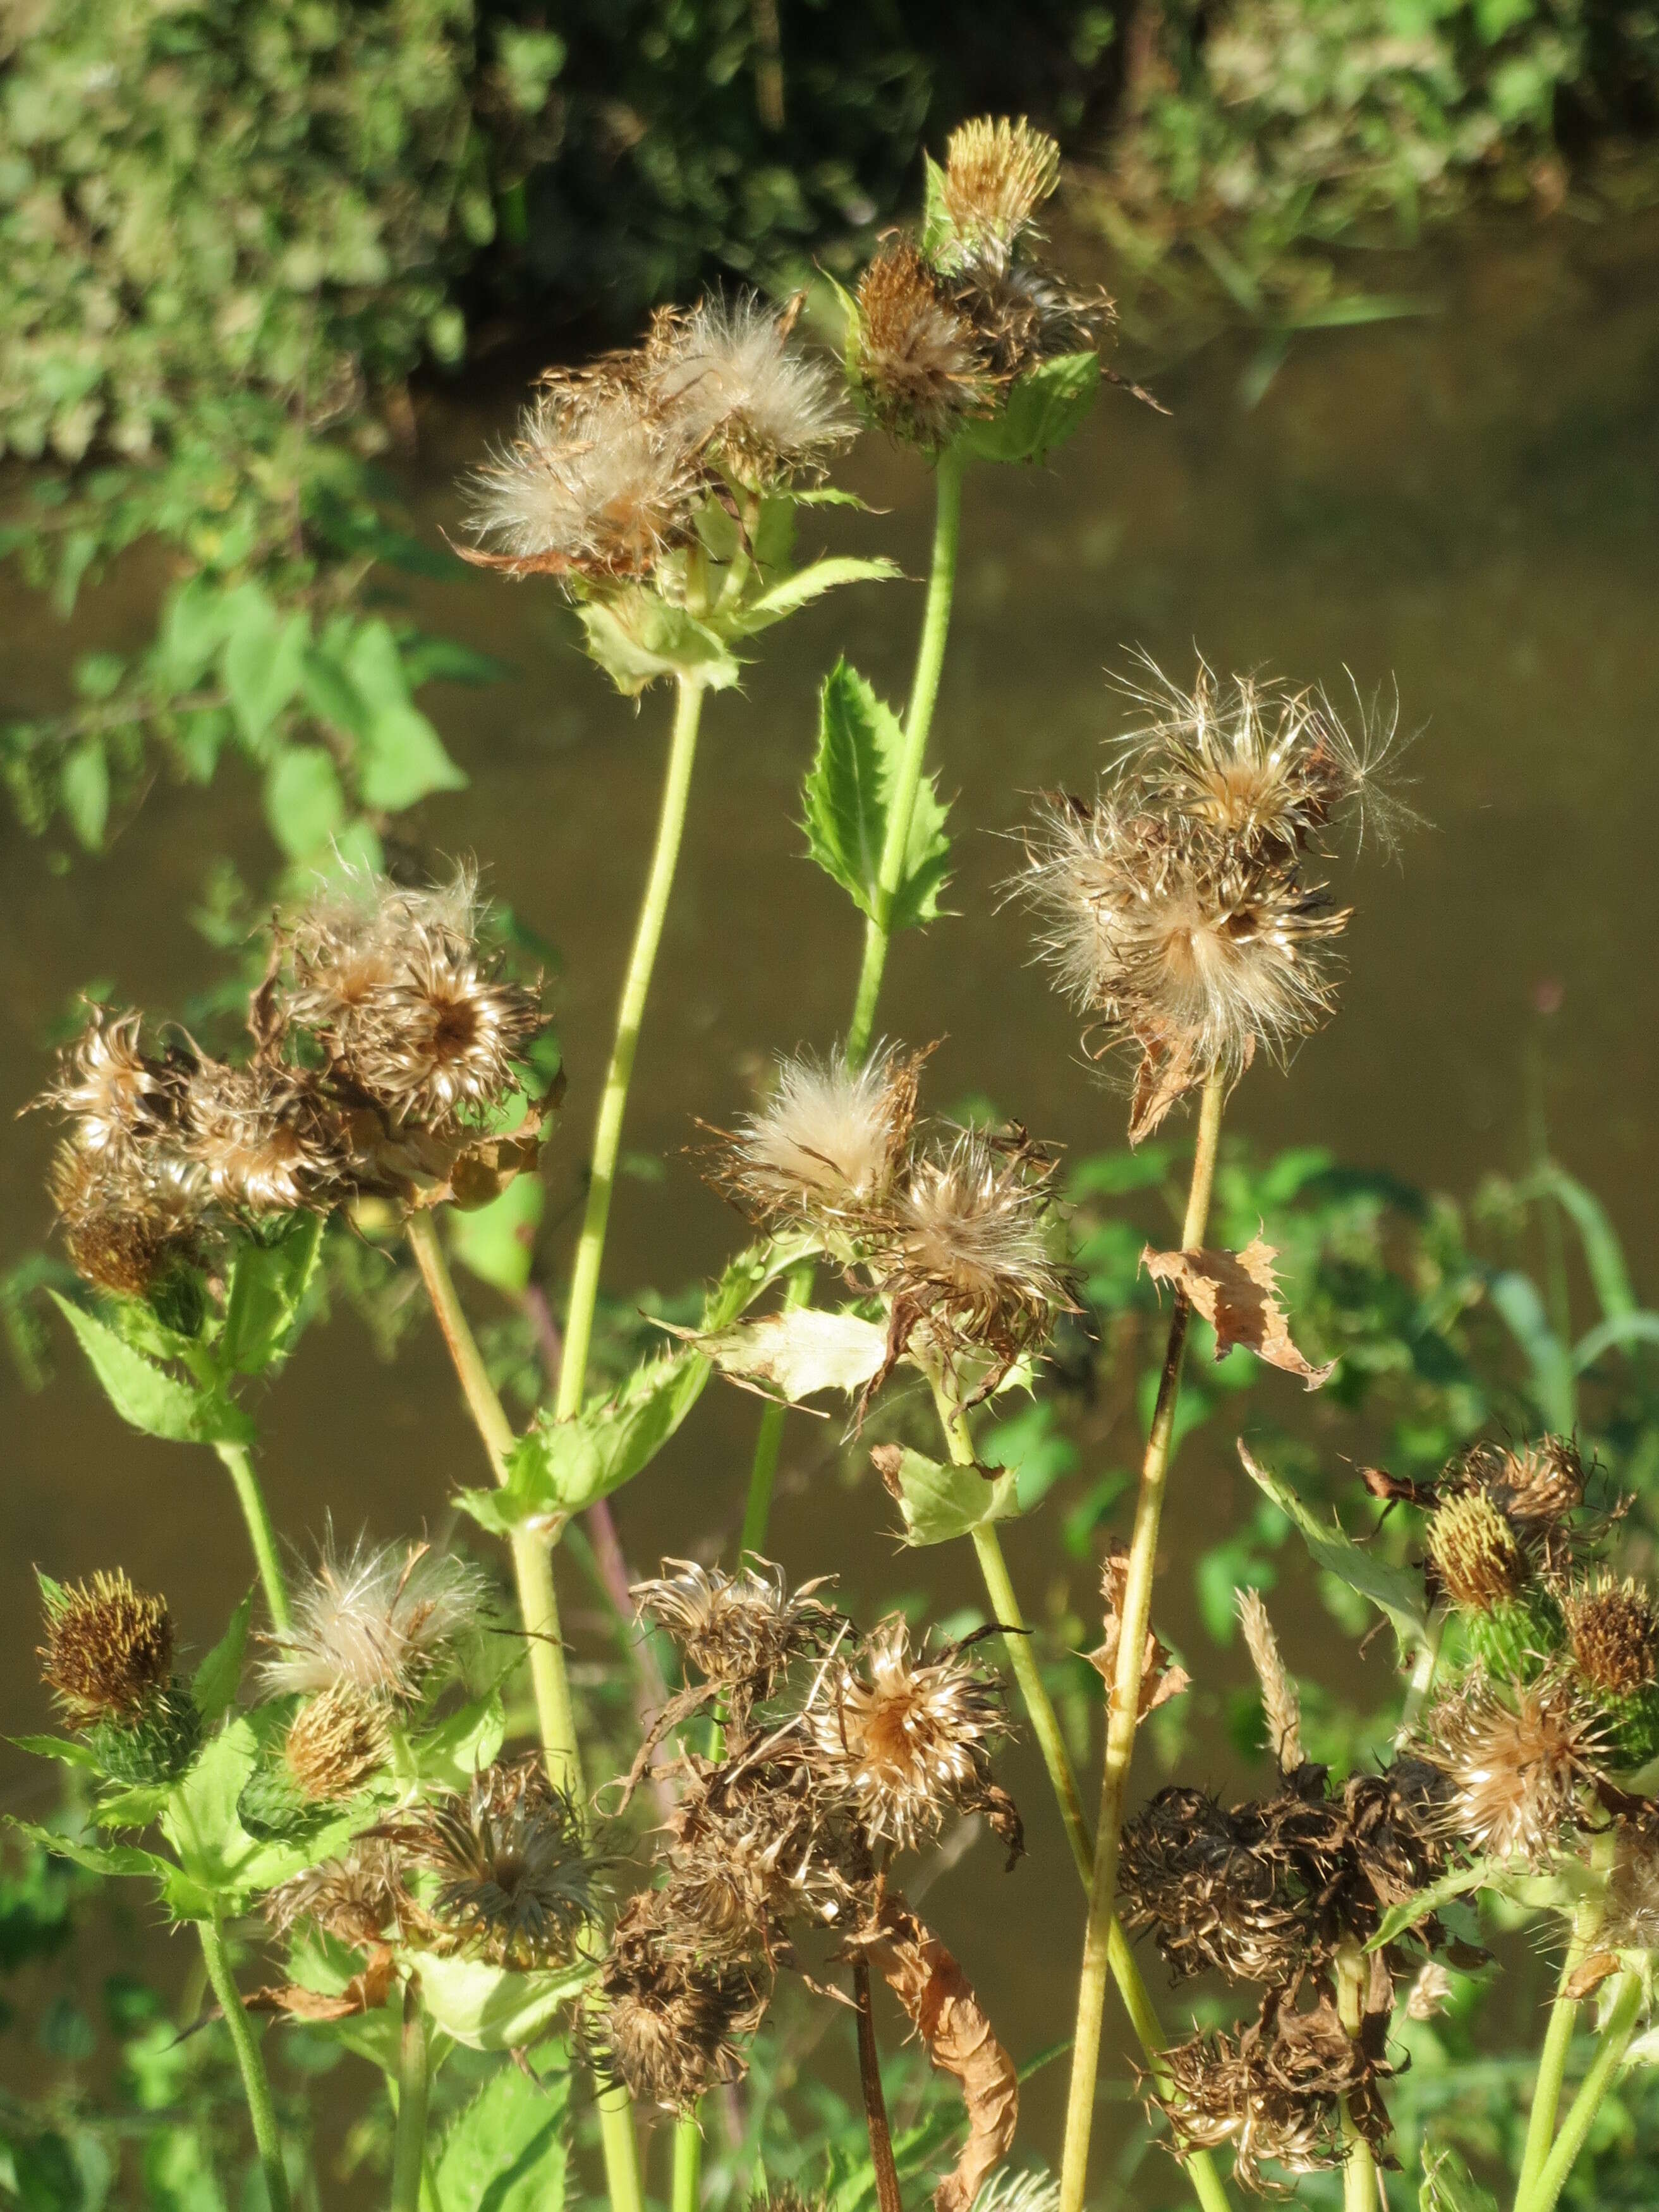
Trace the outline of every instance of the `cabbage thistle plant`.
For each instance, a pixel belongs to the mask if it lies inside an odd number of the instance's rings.
[[[1137,1145],[1189,1109],[1195,1142],[1179,1242],[1142,1264],[1169,1301],[1139,1483],[1102,1561],[1100,1643],[1090,1656],[1107,1692],[1093,1808],[1013,1584],[999,1526],[1022,1511],[1020,1470],[988,1464],[977,1431],[1006,1393],[1033,1389],[1078,1301],[1078,1267],[1055,1158],[1018,1122],[956,1127],[929,1097],[928,1038],[879,1040],[878,1002],[899,932],[939,915],[948,823],[929,759],[969,463],[1041,459],[1076,428],[1098,392],[1111,303],[1045,258],[1038,220],[1058,173],[1053,144],[1021,122],[967,125],[931,168],[916,235],[887,241],[845,299],[841,360],[810,351],[793,307],[743,296],[662,312],[637,346],[543,380],[514,439],[479,461],[467,557],[525,587],[562,591],[617,687],[672,688],[667,763],[589,1161],[556,1371],[526,1423],[509,1417],[450,1269],[449,1254],[550,1145],[563,1085],[540,976],[528,969],[471,868],[393,877],[342,855],[269,923],[237,1045],[210,1051],[175,1023],[93,1007],[39,1103],[61,1119],[52,1176],[63,1241],[84,1289],[59,1301],[114,1410],[137,1429],[209,1448],[246,1515],[257,1583],[211,1650],[186,1662],[165,1601],[116,1566],[41,1590],[40,1668],[60,1731],[30,1740],[80,1791],[80,1828],[35,1831],[58,1853],[136,1880],[198,1941],[233,2046],[272,2212],[291,2200],[264,2039],[331,2039],[384,2078],[392,2212],[494,2202],[518,2155],[484,2088],[466,2151],[434,2162],[432,2084],[459,2049],[512,2056],[499,2081],[584,2083],[598,2117],[612,2212],[641,2212],[641,2114],[671,2120],[674,2212],[702,2202],[702,2112],[761,2063],[781,1984],[856,2022],[868,2163],[832,2182],[895,2212],[931,2157],[939,2212],[1037,2201],[1082,2212],[1110,1988],[1144,2054],[1137,2084],[1184,2187],[1216,2212],[1236,2189],[1284,2192],[1329,2169],[1354,2212],[1382,2203],[1402,2027],[1488,1970],[1471,1903],[1485,1895],[1559,1932],[1560,1990],[1544,2035],[1516,2212],[1551,2212],[1638,2038],[1659,1941],[1659,1810],[1641,1793],[1659,1752],[1659,1601],[1620,1572],[1614,1486],[1569,1437],[1489,1439],[1462,1453],[1431,1485],[1369,1470],[1385,1527],[1362,1538],[1244,1451],[1244,1465],[1318,1565],[1376,1609],[1399,1645],[1402,1700],[1389,1757],[1338,1779],[1307,1754],[1301,1698],[1259,1597],[1242,1599],[1276,1771],[1272,1794],[1241,1805],[1185,1785],[1136,1805],[1130,1765],[1140,1723],[1187,1680],[1155,1632],[1156,1571],[1188,1334],[1197,1315],[1218,1358],[1237,1346],[1310,1391],[1334,1372],[1300,1345],[1261,1239],[1223,1249],[1206,1240],[1227,1099],[1337,1011],[1348,884],[1364,843],[1390,845],[1410,817],[1386,788],[1392,731],[1310,687],[1132,664],[1096,784],[1031,801],[1014,831],[1008,958],[1046,963],[1092,1057],[1119,1074]],[[794,609],[842,585],[896,574],[884,557],[796,562],[814,504],[851,497],[825,480],[862,421],[901,441],[933,471],[938,517],[914,677],[902,713],[842,660],[827,677],[803,797],[809,854],[851,897],[863,922],[846,1030],[781,1056],[764,1092],[702,1147],[704,1171],[747,1225],[698,1320],[613,1386],[587,1372],[629,1092],[707,703]],[[273,1376],[319,1305],[324,1247],[403,1243],[433,1309],[481,1446],[441,1540],[424,1532],[446,1501],[421,1500],[418,1528],[375,1541],[326,1528],[283,1545],[258,1464],[250,1385]],[[553,1565],[570,1525],[649,1467],[715,1374],[763,1399],[738,1553],[724,1562],[667,1559],[626,1599],[657,1670],[622,1771],[598,1765],[572,1685]],[[1022,2080],[971,1980],[973,1929],[935,1928],[906,1872],[964,1819],[1000,1839],[1012,1881],[1029,1824],[1057,1821],[1079,1874],[1071,2089],[1054,2180],[1009,2181]],[[989,1608],[979,1633],[859,1622],[810,1561],[767,1551],[781,1431],[789,1407],[838,1401],[903,1541],[970,1546]],[[921,2149],[890,2127],[872,2004],[884,1981],[929,2059],[960,2093],[960,2125]],[[1206,1972],[1260,1994],[1237,2026],[1165,2027],[1131,1939],[1179,1983]],[[997,1778],[1012,1732],[1030,1731],[1053,1800],[1020,1809]],[[1449,2154],[1432,2154],[1423,2201],[1462,2212],[1491,2201]],[[1571,2039],[1596,2008],[1588,2069],[1569,2084]],[[258,1984],[238,1974],[251,1944],[269,1954]]]

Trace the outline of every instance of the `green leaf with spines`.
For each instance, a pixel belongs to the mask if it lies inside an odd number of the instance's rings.
[[[234,1609],[224,1634],[203,1659],[191,1679],[191,1693],[202,1723],[210,1725],[223,1717],[234,1703],[244,1666],[253,1602],[252,1589]]]
[[[1018,1516],[1018,1474],[938,1462],[911,1449],[894,1447],[901,1455],[883,1477],[897,1497],[905,1528],[904,1542],[913,1547],[924,1547],[958,1539],[978,1528]]]
[[[144,1433],[172,1441],[249,1443],[256,1432],[250,1418],[220,1392],[198,1389],[157,1367],[94,1316],[52,1291],[51,1296],[70,1324],[112,1406],[121,1417]]]
[[[509,2060],[452,2121],[434,2162],[438,2196],[443,2205],[469,2208],[469,2212],[560,2212],[565,2191],[569,2074],[565,2065],[548,2063],[561,2054],[544,2044],[532,2069],[523,2069]]]
[[[1038,463],[1070,438],[1086,418],[1100,390],[1101,369],[1098,356],[1091,351],[1055,357],[1042,363],[1014,383],[995,416],[967,423],[960,436],[965,452],[981,460],[1010,463]]]
[[[830,556],[795,570],[743,605],[721,625],[735,636],[746,637],[764,630],[830,590],[846,583],[865,580],[891,580],[902,576],[899,564],[884,557]]]
[[[1293,1525],[1316,1564],[1365,1597],[1389,1619],[1402,1651],[1419,1650],[1428,1639],[1428,1613],[1422,1575],[1393,1565],[1356,1544],[1336,1521],[1322,1522],[1289,1485],[1259,1464],[1240,1438],[1237,1446],[1244,1470]]]
[[[821,696],[819,739],[814,763],[804,785],[805,823],[811,857],[848,892],[866,920],[877,918],[881,868],[896,782],[901,772],[905,744],[902,726],[867,682],[842,657],[825,680]],[[917,785],[906,853],[888,918],[893,930],[936,919],[939,896],[948,878],[950,842],[945,828],[947,810],[939,799],[934,778],[924,775]]]

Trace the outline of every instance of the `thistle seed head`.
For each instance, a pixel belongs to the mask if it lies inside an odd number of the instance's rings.
[[[407,1707],[418,1702],[453,1656],[457,1644],[477,1621],[487,1589],[480,1571],[455,1556],[435,1553],[426,1544],[372,1547],[361,1538],[345,1555],[336,1551],[331,1535],[324,1542],[316,1571],[300,1580],[293,1594],[293,1626],[270,1639],[279,1655],[264,1662],[261,1673],[268,1693],[316,1695],[337,1689]]]
[[[143,1297],[178,1265],[198,1258],[205,1195],[197,1176],[161,1147],[90,1152],[70,1140],[58,1147],[49,1185],[70,1261],[84,1279],[114,1293]]]
[[[869,1837],[908,1849],[937,1832],[948,1812],[971,1809],[988,1790],[991,1747],[1008,1729],[1000,1685],[994,1677],[951,1652],[929,1662],[912,1655],[908,1626],[896,1615],[873,1631],[857,1662],[836,1661],[826,1672],[810,1717],[825,1774],[852,1796]]]
[[[1253,2194],[1283,2193],[1262,2169],[1271,2164],[1298,2175],[1336,2167],[1344,2161],[1339,2100],[1324,2090],[1297,2090],[1278,2081],[1267,2057],[1249,2028],[1237,2039],[1218,2031],[1170,2049],[1161,2060],[1170,2087],[1152,2098],[1169,2120],[1179,2154],[1232,2147],[1239,2185]]]
[[[1003,388],[1052,358],[1104,349],[1115,319],[1115,304],[1102,289],[1076,289],[1039,264],[1023,258],[1008,259],[990,246],[982,246],[960,259],[950,291],[954,306],[977,336],[992,377]]]
[[[856,387],[872,419],[892,435],[933,452],[950,444],[966,422],[992,412],[998,387],[980,337],[915,246],[902,239],[887,241],[866,268],[858,289],[852,373]]]
[[[1030,227],[1037,209],[1055,191],[1060,176],[1060,149],[1057,142],[1026,121],[988,117],[972,119],[950,135],[941,185],[942,197],[955,234],[951,246],[968,254],[988,252],[1006,258]]]
[[[399,1938],[411,1903],[397,1849],[381,1838],[368,1836],[356,1838],[344,1855],[302,1871],[268,1893],[263,1905],[264,1914],[277,1936],[287,1936],[307,1922],[356,1949]]]
[[[38,1650],[44,1680],[73,1728],[82,1731],[107,1722],[118,1727],[134,1727],[172,1681],[174,1636],[166,1599],[137,1590],[123,1571],[96,1572],[88,1581],[47,1591],[45,1607],[46,1643]]]
[[[1649,1590],[1633,1578],[1618,1579],[1604,1570],[1571,1584],[1559,1600],[1574,1669],[1584,1686],[1602,1696],[1619,1698],[1632,1696],[1659,1680],[1659,1609]]]
[[[735,1961],[699,1962],[689,1957],[667,1925],[660,1893],[646,1893],[634,1899],[620,1920],[599,1981],[602,1999],[601,2060],[641,2103],[688,2113],[708,2086],[738,2078],[745,2064],[738,2039],[752,2032],[766,2008],[767,1997],[751,1970]]]
[[[1445,1831],[1498,1857],[1520,1856],[1536,1867],[1547,1863],[1577,1814],[1581,1793],[1596,1779],[1604,1747],[1604,1730],[1592,1710],[1562,1680],[1544,1678],[1529,1685],[1493,1682],[1477,1674],[1437,1702],[1424,1723],[1419,1753],[1448,1776],[1452,1791],[1443,1814]]]
[[[1486,1491],[1510,1522],[1528,1534],[1547,1532],[1583,1504],[1589,1475],[1573,1440],[1557,1436],[1547,1436],[1515,1448],[1488,1441],[1474,1445],[1449,1470],[1443,1487]]]
[[[283,1745],[284,1764],[303,1798],[312,1803],[337,1802],[351,1796],[388,1763],[390,1747],[386,1710],[380,1701],[353,1687],[336,1685],[303,1705],[290,1724]]]
[[[137,1012],[110,1018],[100,1006],[93,1006],[82,1037],[60,1054],[58,1078],[34,1103],[73,1118],[72,1141],[93,1159],[113,1160],[166,1134],[177,1120],[180,1095],[179,1074],[172,1064],[145,1055],[139,1046],[143,1016]]]
[[[1486,1613],[1518,1595],[1529,1576],[1528,1564],[1515,1531],[1486,1490],[1457,1492],[1442,1500],[1430,1516],[1425,1537],[1437,1580],[1452,1603],[1466,1613]]]
[[[830,453],[851,441],[856,428],[830,365],[799,351],[789,343],[793,314],[775,313],[755,294],[744,292],[731,302],[707,299],[692,310],[659,309],[644,349],[643,385],[661,413],[682,429],[691,447],[724,463],[742,483],[762,488],[802,471],[820,472]]]
[[[185,1158],[204,1176],[215,1199],[229,1209],[255,1216],[331,1206],[341,1194],[349,1156],[341,1129],[308,1073],[259,1060],[242,1067],[204,1059],[191,1071],[185,1102],[187,1125],[181,1148]]]
[[[884,1204],[904,1162],[915,1122],[920,1057],[889,1050],[852,1068],[842,1054],[822,1060],[804,1055],[781,1063],[774,1092],[765,1106],[740,1127],[722,1159],[719,1178],[726,1191],[757,1221],[799,1221],[834,1228]]]
[[[668,1632],[686,1660],[709,1681],[744,1689],[750,1704],[769,1698],[785,1668],[798,1656],[823,1650],[841,1624],[841,1615],[812,1595],[824,1584],[820,1578],[791,1593],[781,1567],[757,1559],[733,1575],[678,1559],[665,1559],[662,1577],[637,1584],[629,1591],[641,1616]]]

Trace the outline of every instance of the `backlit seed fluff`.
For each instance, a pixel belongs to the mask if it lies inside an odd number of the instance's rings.
[[[337,1688],[404,1705],[414,1704],[453,1656],[457,1643],[477,1624],[486,1589],[482,1574],[462,1559],[435,1553],[425,1545],[370,1546],[362,1539],[343,1556],[328,1540],[314,1571],[297,1580],[293,1593],[293,1626],[271,1638],[277,1655],[265,1661],[260,1672],[268,1694],[319,1694]]]
[[[1275,2077],[1268,2058],[1247,2029],[1237,2039],[1218,2032],[1196,2037],[1164,2052],[1161,2064],[1168,2086],[1154,2098],[1170,2122],[1177,2154],[1230,2147],[1235,2159],[1235,2177],[1243,2189],[1253,2193],[1278,2193],[1263,2166],[1277,2166],[1298,2175],[1335,2167],[1343,2162],[1338,2102],[1322,2088],[1304,2092]]]
[[[1652,1685],[1659,1676],[1659,1609],[1647,1589],[1632,1578],[1619,1579],[1604,1571],[1574,1583],[1560,1595],[1559,1604],[1574,1670],[1588,1689],[1604,1696],[1629,1697]]]
[[[929,1660],[913,1655],[907,1624],[896,1616],[874,1631],[858,1662],[837,1662],[827,1674],[810,1715],[820,1756],[835,1780],[851,1792],[870,1837],[908,1849],[936,1832],[948,1812],[967,1808],[986,1792],[991,1747],[1007,1727],[1000,1686],[993,1677],[956,1655]]]
[[[1659,1830],[1650,1819],[1621,1820],[1617,1826],[1614,1861],[1608,1884],[1605,1917],[1597,1934],[1597,1947],[1613,1950],[1659,1952]]]
[[[1446,1831],[1498,1857],[1518,1856],[1536,1866],[1548,1862],[1577,1811],[1579,1795],[1597,1774],[1604,1741],[1595,1716],[1564,1682],[1547,1678],[1529,1686],[1494,1683],[1476,1676],[1437,1703],[1423,1724],[1419,1750],[1422,1758],[1447,1774],[1452,1789],[1444,1815]]]
[[[184,1158],[204,1176],[214,1197],[225,1207],[256,1216],[329,1206],[337,1195],[348,1160],[342,1132],[305,1074],[260,1061],[240,1067],[205,1060],[191,1072],[186,1099],[187,1129],[179,1146]]]
[[[36,1103],[72,1117],[74,1143],[89,1155],[104,1160],[114,1158],[166,1131],[175,1117],[180,1085],[172,1065],[145,1055],[140,1048],[141,1014],[133,1012],[112,1018],[94,1006],[82,1036],[60,1055],[58,1077]]]
[[[377,1699],[352,1687],[336,1685],[302,1705],[290,1724],[283,1745],[283,1760],[301,1796],[311,1802],[333,1802],[349,1797],[387,1763],[390,1747],[385,1708]]]
[[[960,246],[969,252],[988,248],[1005,254],[1030,223],[1037,208],[1054,193],[1060,179],[1059,143],[1025,121],[989,117],[972,119],[951,134],[939,189]]]
[[[651,398],[697,449],[708,451],[744,483],[763,486],[803,471],[819,471],[830,453],[850,441],[856,428],[830,364],[801,351],[790,343],[791,314],[777,313],[751,292],[730,302],[707,299],[690,311],[659,310],[644,349],[643,384]]]
[[[969,320],[950,300],[921,254],[907,240],[888,241],[867,266],[858,288],[852,374],[855,386],[872,419],[892,435],[932,451],[949,445],[967,422],[990,413],[998,391],[984,348]]]
[[[551,382],[525,412],[516,441],[494,455],[474,476],[468,527],[481,550],[466,556],[517,577],[540,573],[613,581],[647,577],[665,555],[689,541],[701,481],[695,443],[684,421],[660,414],[630,376]]]
[[[83,1730],[105,1721],[128,1727],[142,1718],[147,1706],[171,1684],[174,1638],[166,1599],[137,1590],[123,1571],[117,1570],[46,1593],[44,1644],[39,1650],[43,1678],[72,1727]]]
[[[918,1060],[887,1051],[854,1068],[842,1054],[821,1060],[805,1054],[781,1063],[774,1092],[763,1109],[739,1127],[720,1167],[719,1179],[731,1196],[757,1219],[836,1224],[878,1207],[888,1199],[906,1155],[915,1117]]]
[[[1514,1529],[1487,1492],[1477,1490],[1454,1493],[1436,1507],[1426,1525],[1425,1541],[1437,1577],[1452,1603],[1465,1612],[1486,1613],[1517,1595],[1528,1576],[1528,1562]]]

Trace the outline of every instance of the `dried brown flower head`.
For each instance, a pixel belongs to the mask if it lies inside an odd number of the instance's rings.
[[[757,1221],[804,1221],[830,1229],[842,1228],[886,1201],[905,1158],[915,1122],[920,1056],[880,1051],[854,1069],[841,1054],[822,1060],[805,1055],[781,1061],[772,1096],[728,1140],[716,1179],[726,1193]]]
[[[309,1923],[353,1948],[361,1948],[402,1936],[405,1915],[413,1910],[398,1850],[383,1838],[369,1836],[356,1838],[345,1854],[302,1871],[268,1893],[262,1905],[265,1917],[277,1935],[287,1935],[302,1923]]]
[[[513,1970],[568,1966],[576,1958],[583,1935],[594,1924],[607,1893],[611,1862],[587,1846],[575,1802],[549,1782],[538,1759],[490,1766],[476,1777],[465,1796],[445,1792],[382,1831],[412,1863],[433,1871],[440,1881],[431,1913],[437,1938],[447,1947],[467,1950]]]
[[[452,1659],[458,1642],[478,1619],[487,1588],[480,1571],[458,1558],[434,1553],[427,1544],[374,1547],[361,1539],[343,1556],[329,1536],[323,1545],[316,1571],[298,1583],[293,1593],[293,1626],[270,1639],[280,1655],[265,1662],[261,1672],[269,1693],[319,1694],[337,1688],[406,1705],[416,1702]]]
[[[1529,1576],[1528,1563],[1515,1530],[1486,1490],[1473,1488],[1447,1496],[1434,1510],[1426,1526],[1425,1540],[1437,1579],[1453,1604],[1468,1613],[1486,1613],[1518,1595]]]
[[[1470,1448],[1448,1471],[1442,1491],[1476,1489],[1486,1492],[1511,1523],[1528,1534],[1547,1533],[1583,1504],[1589,1474],[1572,1439],[1550,1435],[1515,1448],[1486,1440]]]
[[[864,272],[858,289],[851,373],[872,419],[891,434],[932,451],[948,445],[966,422],[991,412],[998,388],[980,337],[915,246],[896,238],[885,243]]]
[[[1029,227],[1038,207],[1055,191],[1060,174],[1060,147],[1055,140],[1031,126],[1025,118],[984,118],[972,119],[951,134],[939,189],[955,234],[953,243],[968,254],[988,250],[1006,256]]]
[[[659,1892],[636,1896],[620,1919],[599,1981],[602,2000],[602,2060],[640,2102],[682,2113],[690,2112],[708,2087],[738,2077],[744,2065],[739,2039],[752,2032],[764,2012],[768,1995],[750,1968],[734,1960],[702,1961],[690,1956],[667,1923]]]
[[[1214,1968],[1233,1979],[1274,1984],[1289,1978],[1307,1957],[1310,1938],[1298,1899],[1283,1885],[1279,1861],[1263,1850],[1261,1823],[1227,1813],[1214,1798],[1195,1789],[1164,1789],[1124,1830],[1118,1880],[1127,1929],[1152,1929],[1160,1951],[1177,1981]]]
[[[143,1016],[136,1012],[112,1018],[94,1005],[82,1036],[60,1055],[58,1078],[34,1103],[73,1117],[73,1141],[92,1158],[114,1158],[166,1133],[176,1121],[180,1096],[179,1073],[173,1064],[145,1055],[139,1046]]]
[[[1547,1862],[1578,1812],[1580,1794],[1596,1778],[1605,1741],[1598,1718],[1565,1682],[1547,1677],[1529,1685],[1496,1682],[1477,1674],[1437,1702],[1421,1727],[1420,1757],[1445,1771],[1453,1790],[1444,1816],[1446,1830],[1497,1857],[1519,1856],[1537,1866]]]
[[[214,1197],[226,1207],[256,1216],[332,1205],[340,1195],[349,1158],[343,1130],[308,1073],[260,1060],[240,1067],[205,1058],[191,1071],[186,1097],[187,1128],[180,1147],[185,1158],[204,1174]]]
[[[333,1802],[349,1797],[388,1762],[390,1746],[386,1712],[381,1702],[354,1687],[337,1684],[302,1705],[290,1724],[283,1746],[285,1765],[301,1796],[310,1802]]]
[[[468,526],[482,550],[465,557],[516,577],[548,573],[600,583],[645,577],[667,553],[689,542],[702,480],[690,425],[676,413],[665,414],[641,387],[637,361],[576,379],[551,378],[521,418],[519,437],[477,471]]]
[[[121,1728],[136,1724],[172,1679],[174,1636],[166,1599],[136,1589],[123,1570],[97,1572],[87,1582],[65,1586],[45,1585],[45,1644],[38,1650],[44,1678],[72,1727],[83,1730],[106,1721]]]
[[[1559,1600],[1574,1668],[1580,1680],[1593,1692],[1613,1697],[1629,1697],[1652,1685],[1659,1676],[1659,1609],[1648,1589],[1632,1578],[1618,1579],[1604,1570],[1570,1585]]]
[[[1076,289],[1039,264],[1024,258],[1006,258],[992,251],[966,257],[951,288],[953,304],[977,336],[991,374],[1003,388],[1049,360],[1063,356],[1103,351],[1116,317],[1114,302],[1102,289]]]
[[[947,1813],[978,1808],[988,1793],[991,1745],[1008,1729],[1000,1683],[952,1650],[930,1661],[913,1655],[908,1626],[896,1615],[872,1632],[856,1662],[838,1659],[827,1669],[810,1715],[820,1757],[835,1784],[850,1792],[870,1837],[908,1849],[937,1832]]]
[[[671,1636],[686,1660],[711,1682],[746,1690],[750,1703],[768,1698],[792,1659],[823,1650],[842,1623],[839,1613],[812,1594],[825,1585],[822,1577],[791,1591],[779,1566],[756,1558],[733,1575],[684,1560],[665,1559],[663,1577],[635,1585],[630,1591],[641,1617],[652,1620]]]
[[[792,312],[777,313],[753,293],[744,292],[731,302],[706,299],[692,310],[659,309],[644,349],[643,386],[661,413],[673,421],[694,448],[720,460],[744,484],[763,487],[803,471],[819,472],[830,454],[850,441],[856,428],[830,366],[791,344]]]
[[[71,1263],[85,1279],[106,1291],[143,1297],[177,1266],[198,1258],[204,1195],[189,1170],[158,1148],[145,1152],[134,1146],[90,1153],[74,1142],[65,1142],[54,1157],[49,1185]]]
[[[1322,2091],[1297,2091],[1278,2081],[1254,2027],[1236,2038],[1219,2032],[1198,2036],[1164,2052],[1162,2062],[1169,2088],[1153,2098],[1170,2122],[1177,2154],[1231,2147],[1238,2185],[1252,2193],[1285,2194],[1262,2169],[1270,2164],[1300,2175],[1342,2165],[1340,2101]]]

